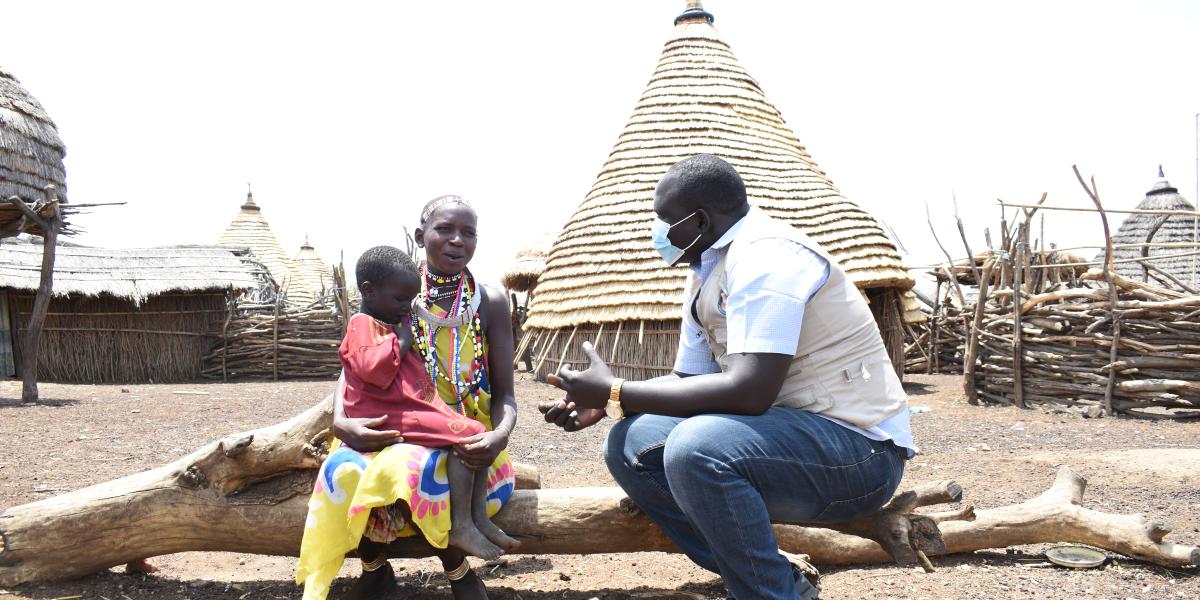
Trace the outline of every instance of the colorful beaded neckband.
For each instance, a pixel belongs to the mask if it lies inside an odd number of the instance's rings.
[[[434,305],[429,290],[427,265],[422,264],[422,294],[414,303],[413,308],[420,318],[411,320],[415,345],[425,363],[427,372],[435,383],[440,379],[446,381],[454,391],[456,399],[455,409],[465,416],[464,398],[474,396],[475,401],[471,407],[473,416],[478,414],[478,406],[481,399],[482,380],[485,370],[479,309],[481,296],[469,271],[459,275],[457,294],[448,316],[444,318],[433,315],[429,309]],[[444,367],[438,356],[435,338],[438,330],[444,327],[451,327],[451,358]],[[465,381],[462,376],[462,332],[460,328],[464,325],[469,325],[466,333],[472,336],[473,357]]]

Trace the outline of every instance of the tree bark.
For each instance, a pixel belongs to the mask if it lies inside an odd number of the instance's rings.
[[[224,438],[170,464],[120,479],[0,512],[0,585],[77,577],[147,557],[185,551],[220,551],[297,556],[316,470],[328,448],[332,401],[328,399],[286,422]],[[830,565],[911,561],[912,557],[1045,542],[1084,542],[1168,567],[1200,562],[1200,549],[1163,542],[1168,528],[1138,516],[1112,515],[1081,508],[1084,479],[1064,467],[1049,491],[1022,504],[977,512],[974,521],[951,520],[973,518],[970,508],[921,516],[912,512],[919,507],[958,499],[962,489],[952,482],[930,482],[898,496],[876,515],[842,524],[808,527],[778,524],[774,529],[782,550],[811,555],[815,563]],[[573,488],[552,490],[519,489],[495,520],[505,531],[522,541],[523,554],[581,554],[678,550],[618,488]],[[411,537],[390,546],[390,555],[401,557],[427,556],[431,549]],[[518,465],[518,488],[537,486],[536,474]]]
[[[51,206],[52,214],[49,220],[40,222],[44,229],[43,244],[43,254],[40,272],[40,280],[24,338],[21,360],[22,402],[36,402],[39,397],[37,378],[38,355],[40,348],[40,339],[53,288],[53,276],[57,239],[62,222],[60,208],[55,204]],[[12,199],[12,203],[25,207],[19,199]]]

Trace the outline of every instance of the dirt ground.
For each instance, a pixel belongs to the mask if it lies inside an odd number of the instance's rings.
[[[1200,544],[1200,424],[1126,419],[1084,419],[1075,414],[1049,411],[970,407],[964,402],[956,376],[910,376],[906,385],[914,406],[929,409],[911,416],[921,455],[910,462],[903,486],[950,477],[965,486],[964,501],[985,508],[1018,502],[1043,491],[1053,479],[1056,464],[1068,464],[1089,478],[1084,506],[1114,513],[1142,513],[1175,526],[1169,540]],[[0,386],[0,433],[6,448],[0,455],[0,510],[150,468],[179,457],[220,436],[281,421],[318,401],[332,386],[329,382],[106,386],[42,385],[42,403],[21,406],[17,382],[1,381]],[[1103,570],[1072,571],[1050,566],[1039,556],[1045,545],[934,558],[935,574],[889,564],[824,570],[822,598],[1200,598],[1200,580],[1195,569],[1167,569],[1114,557]],[[479,569],[495,599],[724,598],[719,579],[676,554],[644,553],[588,556],[517,556]],[[127,575],[116,569],[77,580],[0,589],[0,600],[49,599],[293,599],[302,595],[293,582],[295,559],[218,553],[185,553],[152,559],[161,571],[152,575]],[[534,407],[538,401],[555,395],[555,390],[523,376],[517,381],[521,415],[509,449],[517,459],[539,467],[545,488],[613,484],[599,457],[606,424],[578,434],[562,434],[542,422]],[[431,560],[393,560],[400,587],[392,598],[450,598],[448,588]],[[348,563],[333,595],[346,588],[359,566]]]

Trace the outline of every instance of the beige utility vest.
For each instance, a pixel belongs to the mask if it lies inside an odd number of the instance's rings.
[[[727,324],[724,305],[727,294],[726,262],[737,258],[737,254],[749,244],[759,240],[783,239],[802,244],[829,262],[829,279],[805,305],[796,354],[774,406],[796,408],[839,419],[863,428],[872,427],[907,408],[907,397],[893,368],[872,313],[864,297],[833,258],[818,245],[795,228],[753,210],[743,223],[725,255],[699,289],[695,290],[695,278],[691,277],[687,296],[691,303],[685,310],[693,308],[714,357],[724,371],[728,369],[727,342]]]

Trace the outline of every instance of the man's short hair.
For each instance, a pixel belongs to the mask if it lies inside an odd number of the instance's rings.
[[[389,277],[396,274],[411,274],[415,276],[419,276],[418,270],[413,260],[407,253],[393,246],[381,245],[367,249],[359,258],[356,264],[355,273],[357,282],[360,287],[363,282],[369,281],[377,285]]]
[[[685,159],[674,164],[666,173],[676,177],[679,191],[685,198],[689,198],[696,208],[710,208],[724,213],[733,212],[747,205],[747,196],[744,182],[732,165],[717,156],[709,154],[698,154]]]

